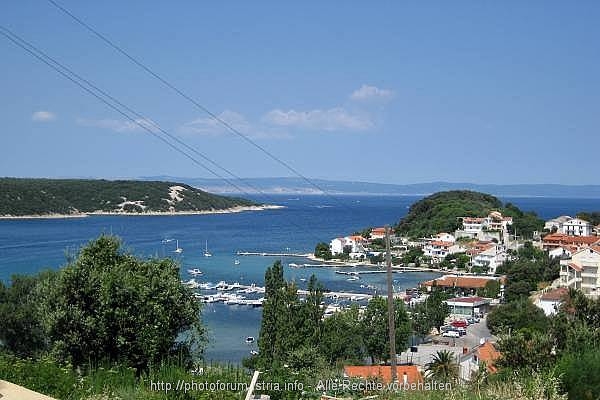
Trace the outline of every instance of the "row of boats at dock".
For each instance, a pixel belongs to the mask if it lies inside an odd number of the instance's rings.
[[[254,307],[261,307],[264,301],[264,297],[252,299],[248,298],[242,295],[260,294],[264,293],[265,289],[254,284],[250,285],[242,285],[237,282],[233,283],[229,283],[222,281],[216,284],[198,282],[194,277],[189,280],[182,283],[191,289],[200,290],[216,291],[216,293],[206,294],[195,292],[193,296],[203,303],[215,303],[222,302],[229,305],[246,305]],[[198,276],[199,274],[194,275]]]

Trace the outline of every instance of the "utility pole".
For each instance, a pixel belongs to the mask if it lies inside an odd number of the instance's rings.
[[[393,287],[392,268],[390,244],[390,227],[386,225],[385,229],[386,235],[386,254],[387,276],[387,290],[388,312],[388,325],[389,331],[390,353],[391,375],[392,382],[397,381],[396,355],[395,336],[395,327],[394,294]]]

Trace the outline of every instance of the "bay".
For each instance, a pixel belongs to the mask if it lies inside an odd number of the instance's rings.
[[[318,241],[328,242],[331,238],[346,235],[370,226],[379,226],[396,223],[421,196],[338,196],[334,199],[327,196],[269,195],[270,202],[285,206],[281,209],[233,214],[174,216],[94,216],[85,218],[14,220],[0,220],[0,280],[8,284],[11,274],[33,274],[45,268],[58,268],[66,263],[66,254],[75,254],[82,245],[102,234],[112,234],[121,237],[128,250],[141,257],[172,257],[180,261],[183,279],[188,279],[187,269],[198,268],[204,272],[201,280],[215,283],[221,281],[263,285],[265,269],[274,262],[273,258],[257,256],[237,257],[236,251],[283,252],[310,253]],[[209,343],[205,359],[237,363],[257,345],[247,345],[244,339],[248,336],[258,337],[261,309],[208,303],[203,309],[203,318],[209,332]],[[328,290],[365,292],[358,284],[373,285],[383,292],[385,287],[384,274],[365,275],[358,282],[348,282],[345,276],[336,274],[334,268],[289,268],[288,263],[304,263],[303,259],[284,257],[285,275],[302,287],[313,272]],[[573,215],[580,210],[600,210],[600,202],[594,199],[508,198],[502,200],[512,202],[527,211],[534,211],[546,219],[565,214]],[[425,273],[405,273],[394,277],[397,289],[415,287],[419,282],[438,275]],[[174,254],[175,242],[162,243],[165,238],[178,240],[183,254]],[[204,257],[203,253],[207,242],[213,257]],[[239,259],[240,265],[234,265],[234,259]]]

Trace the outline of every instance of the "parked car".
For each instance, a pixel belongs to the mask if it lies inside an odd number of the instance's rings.
[[[476,322],[475,318],[471,317],[467,318],[467,321],[469,325],[476,323]]]
[[[448,330],[442,334],[443,337],[460,338],[460,333],[457,331],[452,330]]]
[[[451,322],[451,325],[455,327],[459,327],[466,328],[468,325],[467,321],[463,320],[456,320]]]
[[[449,325],[445,325],[445,326],[440,327],[440,332],[446,332],[450,330],[454,330],[455,328],[453,326]]]

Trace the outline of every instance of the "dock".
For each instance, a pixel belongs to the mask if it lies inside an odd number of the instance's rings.
[[[239,256],[253,256],[276,257],[298,257],[307,258],[313,254],[307,253],[303,253],[281,252],[248,252],[238,251],[237,254]]]
[[[265,287],[256,286],[255,284],[249,285],[243,285],[236,282],[234,283],[220,282],[218,286],[203,289],[216,290],[217,294],[207,295],[203,295],[197,292],[194,296],[204,302],[224,302],[230,304],[235,304],[257,306],[261,306],[263,302],[259,299],[257,300],[237,298],[233,301],[228,301],[231,299],[223,292],[236,291],[236,293],[255,293],[260,294],[265,293]],[[323,292],[324,298],[340,300],[347,300],[354,301],[369,300],[374,296],[369,293],[341,292],[333,292]],[[296,292],[301,296],[305,296],[309,294],[309,291],[300,289]]]

